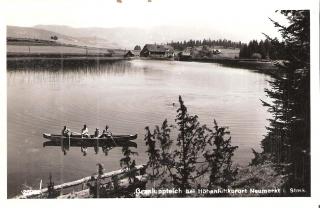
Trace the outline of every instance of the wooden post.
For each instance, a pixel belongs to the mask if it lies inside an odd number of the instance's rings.
[[[113,176],[112,179],[112,183],[115,190],[117,190],[119,187],[119,180],[117,176]]]

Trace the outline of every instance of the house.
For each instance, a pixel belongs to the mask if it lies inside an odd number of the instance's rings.
[[[221,54],[221,50],[217,49],[213,49],[213,51],[212,51],[214,55],[216,55]]]
[[[140,56],[140,52],[142,51],[138,50],[130,50],[123,56],[126,57],[139,57]]]
[[[187,47],[186,49],[182,51],[181,56],[190,57],[192,52],[192,47]]]
[[[179,60],[187,60],[192,58],[192,47],[188,47],[186,48],[182,51],[179,53]]]
[[[143,48],[140,53],[140,57],[158,58],[162,59],[170,59],[174,57],[174,51],[173,47],[172,47],[168,45],[149,44],[148,44],[146,44]]]

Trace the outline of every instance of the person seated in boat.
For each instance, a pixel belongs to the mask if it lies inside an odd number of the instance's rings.
[[[85,124],[81,131],[81,136],[83,137],[87,137],[88,139],[89,135],[89,132],[87,127],[86,124]]]
[[[94,135],[95,137],[99,137],[100,132],[98,128],[96,128]]]
[[[62,136],[65,136],[69,138],[71,134],[70,128],[69,130],[65,125],[62,131]]]
[[[87,181],[86,185],[87,185],[88,188],[89,186],[89,194],[92,195],[96,194],[96,190],[95,183],[96,180],[94,176],[90,176],[92,177]]]
[[[100,138],[107,137],[111,137],[112,139],[112,134],[109,130],[109,128],[107,124],[105,128],[103,131],[101,136],[100,137]]]

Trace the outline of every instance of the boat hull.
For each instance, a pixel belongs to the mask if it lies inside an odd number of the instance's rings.
[[[47,141],[43,143],[43,147],[52,146],[59,146],[78,147],[120,147],[125,147],[123,146],[130,147],[137,147],[137,144],[134,142],[129,140],[125,141],[115,142],[115,143],[109,140],[102,141],[98,140],[84,141],[71,141],[70,144],[66,141],[63,142],[59,141],[54,141],[50,140],[52,141]]]
[[[69,139],[68,137],[65,136],[53,134],[43,134],[43,137],[49,140],[57,142],[61,142],[80,143],[111,143],[124,142],[132,140],[134,140],[137,138],[137,134],[133,135],[116,135],[104,137],[102,138],[96,137],[93,135],[91,135],[87,138],[82,138],[82,136],[80,135],[71,135]]]

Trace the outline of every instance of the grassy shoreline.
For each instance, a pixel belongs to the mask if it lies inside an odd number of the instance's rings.
[[[36,60],[40,59],[47,60],[95,60],[97,59],[105,61],[109,61],[124,60],[124,55],[126,51],[121,49],[112,49],[97,47],[77,45],[66,44],[54,41],[50,41],[33,39],[23,39],[7,38],[7,61]]]
[[[126,60],[131,60],[131,58],[124,57],[126,50],[118,49],[112,49],[93,47],[80,46],[60,43],[53,41],[32,40],[26,39],[13,39],[7,38],[7,62],[11,65],[16,65],[27,64],[31,62],[53,62],[57,61],[85,63],[98,62],[110,62]],[[176,61],[200,62],[211,63],[217,63],[232,67],[250,69],[267,74],[272,74],[277,73],[278,69],[270,60],[243,59],[233,58],[230,56],[219,55],[211,58],[195,58],[181,59]]]
[[[252,70],[266,74],[272,74],[279,73],[279,69],[278,68],[273,61],[266,60],[246,59],[239,59],[213,58],[189,58],[191,59],[183,60],[178,60],[181,61],[193,62],[212,63],[218,63],[226,66],[238,68],[248,69]]]

